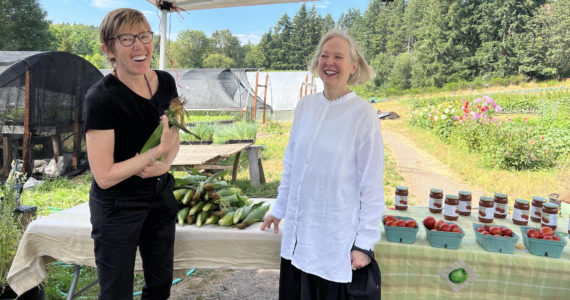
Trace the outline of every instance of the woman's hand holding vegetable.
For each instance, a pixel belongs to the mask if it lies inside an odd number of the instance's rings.
[[[150,162],[135,175],[145,178],[161,175],[169,171],[172,162],[178,152],[180,139],[178,131],[174,126],[170,127],[168,123],[168,119],[166,115],[162,115],[159,121],[163,124],[163,129],[159,145],[142,154],[150,156]],[[164,155],[165,159],[161,161],[157,159],[163,155]]]

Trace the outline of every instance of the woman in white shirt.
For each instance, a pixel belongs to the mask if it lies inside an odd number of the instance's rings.
[[[281,218],[286,218],[281,246],[280,299],[351,299],[354,289],[363,288],[370,289],[363,280],[359,272],[374,267],[373,273],[378,273],[372,299],[380,299],[379,270],[373,258],[373,246],[380,238],[379,224],[384,208],[383,185],[384,152],[378,117],[372,106],[349,89],[349,85],[363,84],[371,79],[372,71],[353,40],[342,32],[330,31],[323,37],[309,66],[311,72],[319,75],[324,84],[324,92],[303,97],[296,106],[290,138],[283,161],[284,168],[276,202],[272,211],[266,218],[261,227],[262,231],[272,226],[277,234]]]

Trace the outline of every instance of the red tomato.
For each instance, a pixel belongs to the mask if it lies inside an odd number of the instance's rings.
[[[397,221],[396,217],[395,217],[392,215],[386,215],[385,217],[384,215],[383,222],[385,224],[389,221],[395,221],[393,222]]]
[[[502,235],[505,236],[511,237],[512,235],[512,230],[508,228],[502,228]]]
[[[479,227],[478,226],[477,231],[481,233],[485,231],[483,227]]]
[[[450,224],[451,230],[452,232],[453,230],[454,229],[459,229],[459,226],[456,224]]]
[[[405,221],[405,226],[407,227],[416,228],[417,224],[416,223],[413,219],[408,219],[410,220]]]
[[[440,230],[439,227],[443,224],[445,224],[445,221],[441,220],[437,220],[437,221],[434,226],[435,229]]]
[[[404,220],[399,220],[396,222],[396,226],[401,227],[405,227],[406,225]]]
[[[459,228],[455,228],[450,231],[455,232],[461,234],[461,230]]]
[[[428,229],[433,229],[436,222],[435,218],[431,216],[427,216],[423,221],[424,226]]]
[[[451,227],[450,224],[445,223],[441,225],[438,230],[446,232],[450,232],[451,231]]]
[[[551,227],[545,226],[540,229],[540,233],[541,233],[545,236],[552,236],[554,233],[553,229]]]
[[[557,241],[561,241],[560,237],[558,235],[554,235],[553,238],[553,240]]]
[[[502,228],[497,226],[491,226],[489,229],[489,233],[493,235],[497,235],[502,233]]]
[[[396,226],[396,222],[394,221],[388,221],[384,224],[387,226]]]
[[[538,238],[538,234],[537,230],[533,229],[529,229],[528,231],[527,229],[526,235],[527,233],[527,237],[532,238]]]
[[[483,231],[482,234],[486,235],[490,235],[491,234],[487,231]]]
[[[553,240],[553,237],[551,236],[544,236],[544,238],[542,239],[547,240]]]

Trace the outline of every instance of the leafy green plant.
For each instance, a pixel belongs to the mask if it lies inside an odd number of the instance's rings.
[[[20,239],[23,233],[19,222],[19,218],[14,215],[14,211],[18,204],[18,193],[10,184],[5,183],[0,186],[1,201],[0,199],[0,284],[6,283],[6,278],[14,257],[16,253]]]
[[[218,127],[215,131],[214,136],[214,143],[225,143],[230,140],[255,140],[257,132],[257,123],[253,122],[239,121],[241,122],[236,122],[231,125]]]
[[[194,126],[191,129],[192,132],[201,138],[201,141],[212,141],[215,130],[215,126],[207,123],[199,123]],[[198,140],[195,136],[182,132],[181,132],[180,136],[180,140],[183,141],[198,141]]]

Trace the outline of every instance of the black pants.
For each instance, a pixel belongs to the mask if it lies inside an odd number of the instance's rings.
[[[166,174],[158,178],[154,192],[137,190],[127,195],[119,195],[102,197],[91,191],[89,200],[91,214],[92,232],[95,248],[95,258],[97,267],[100,290],[99,299],[133,299],[133,277],[137,245],[143,262],[145,282],[142,293],[142,299],[167,299],[170,295],[170,289],[173,276],[173,266],[175,227],[177,205],[172,192],[174,181],[170,174]]]
[[[286,300],[363,300],[376,299],[380,300],[380,271],[372,252],[371,255],[372,260],[369,265],[358,270],[353,270],[352,283],[340,283],[327,280],[315,275],[304,272],[292,265],[290,260],[281,258],[279,286],[279,300]]]

